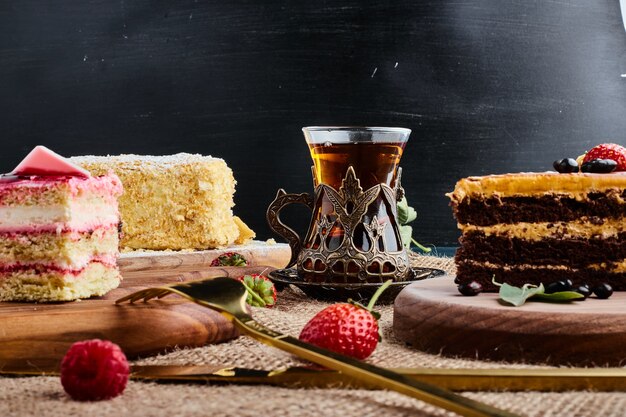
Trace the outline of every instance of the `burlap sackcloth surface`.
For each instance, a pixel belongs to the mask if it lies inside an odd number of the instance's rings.
[[[265,386],[227,386],[184,384],[161,384],[130,381],[123,395],[112,400],[90,403],[73,402],[63,391],[58,377],[34,377],[30,378],[0,378],[0,416],[113,416],[128,415],[151,416],[257,416],[271,415],[301,417],[311,416],[452,416],[453,414],[393,392],[355,389],[296,389]],[[581,392],[553,393],[526,392],[506,393],[484,392],[467,392],[462,395],[526,416],[626,416],[626,393],[603,393]],[[273,369],[304,364],[292,356],[243,336],[231,342],[192,349],[182,349],[169,353],[136,361],[137,364],[218,364],[261,369]],[[382,314],[380,324],[384,338],[368,362],[385,367],[446,367],[469,368],[506,367],[514,368],[531,367],[523,364],[510,364],[451,358],[428,354],[409,348],[394,338],[392,330],[392,306],[383,306],[379,309]],[[254,309],[255,318],[273,328],[296,337],[306,322],[328,304],[307,298],[296,289],[287,289],[279,294],[279,302],[274,309]],[[413,265],[440,268],[454,273],[454,265],[451,259],[416,255],[412,257]]]

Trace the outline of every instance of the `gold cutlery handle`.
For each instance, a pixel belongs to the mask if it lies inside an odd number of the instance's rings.
[[[263,343],[291,353],[304,359],[331,369],[338,370],[344,374],[377,386],[384,389],[392,390],[468,417],[516,417],[517,415],[459,395],[437,386],[412,379],[389,370],[372,365],[301,341],[293,337],[281,334],[265,327],[248,316],[244,317],[236,317],[234,323],[244,333]]]

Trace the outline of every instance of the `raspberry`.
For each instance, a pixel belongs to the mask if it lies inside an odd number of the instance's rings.
[[[73,343],[61,362],[61,382],[64,389],[74,400],[83,401],[94,401],[114,398],[123,392],[128,381],[130,369],[126,357],[119,346],[109,341],[104,341],[96,339]]]

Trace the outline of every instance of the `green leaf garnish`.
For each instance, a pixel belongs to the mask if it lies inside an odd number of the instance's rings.
[[[563,291],[561,292],[556,292],[548,294],[544,293],[539,293],[534,296],[539,300],[555,302],[569,301],[584,298],[584,295],[574,291]]]
[[[503,301],[517,307],[523,305],[528,299],[532,298],[538,301],[565,302],[585,298],[582,294],[572,291],[555,292],[555,293],[546,294],[543,284],[537,286],[530,284],[524,284],[521,288],[504,283],[499,283],[495,281],[495,275],[492,279],[492,283],[500,288],[499,291],[499,298]]]
[[[431,252],[431,248],[423,246],[412,238],[412,227],[407,224],[417,219],[417,213],[415,209],[409,206],[405,196],[397,204],[397,218],[399,226],[399,232],[404,247],[409,249],[411,244],[412,243],[425,253]]]
[[[417,218],[417,213],[414,208],[410,207],[405,196],[397,203],[398,217],[398,222],[403,225],[407,224],[413,221]]]
[[[524,304],[528,298],[540,293],[544,293],[544,288],[541,283],[539,287],[529,284],[525,284],[522,288],[516,287],[505,283],[500,286],[499,295],[502,300],[514,306],[520,306]]]

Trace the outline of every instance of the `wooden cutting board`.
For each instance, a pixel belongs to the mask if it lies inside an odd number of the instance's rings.
[[[418,282],[407,287],[396,298],[394,305],[393,330],[397,338],[421,350],[453,356],[462,356],[475,359],[498,360],[584,366],[600,365],[623,366],[626,356],[626,292],[616,292],[607,301],[591,298],[583,301],[562,304],[531,301],[520,307],[499,304],[497,294],[482,293],[474,297],[466,297],[459,294],[453,281],[454,277],[450,275]]]
[[[0,303],[0,369],[12,370],[54,369],[71,344],[76,341],[95,338],[111,340],[119,345],[130,359],[164,351],[177,347],[193,347],[226,341],[238,336],[237,331],[223,316],[209,309],[173,296],[145,303],[115,305],[114,300],[143,288],[220,276],[236,277],[244,274],[266,272],[272,269],[265,266],[223,267],[191,266],[182,261],[173,266],[122,271],[123,279],[121,286],[103,297],[66,303],[46,304],[20,303]]]
[[[242,255],[247,261],[249,266],[256,266],[261,265],[276,268],[284,268],[290,259],[291,251],[288,244],[280,243],[270,243],[259,241],[252,241],[243,245],[237,245],[221,249],[216,249],[197,251],[138,251],[122,253],[118,261],[119,266],[122,272],[132,272],[151,271],[155,269],[174,269],[178,271],[191,271],[209,266],[214,259],[227,252],[236,252]]]

